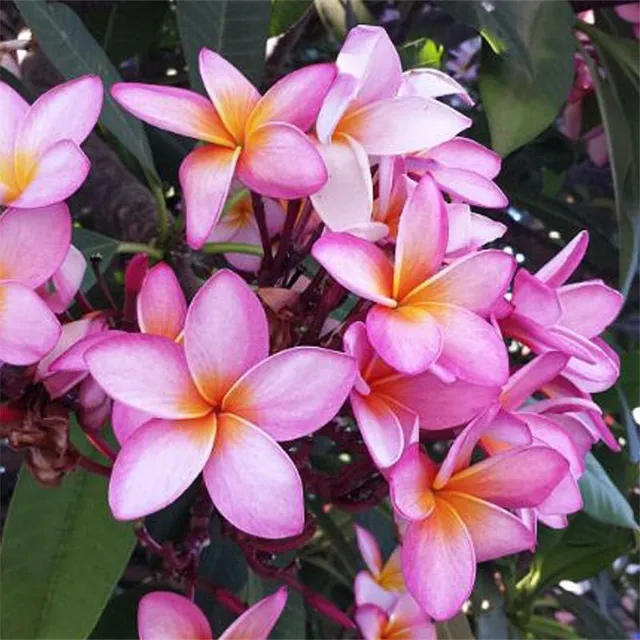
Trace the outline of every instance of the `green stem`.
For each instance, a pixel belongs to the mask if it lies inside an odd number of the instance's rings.
[[[211,254],[238,253],[263,257],[263,251],[262,247],[254,245],[228,242],[220,242],[218,243],[206,243],[201,249],[204,253]]]
[[[157,248],[143,243],[127,242],[122,242],[118,244],[117,253],[130,254],[145,253],[150,256],[160,260],[163,258],[163,254],[161,250]]]

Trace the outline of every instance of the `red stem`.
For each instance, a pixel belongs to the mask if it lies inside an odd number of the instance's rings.
[[[88,458],[80,454],[80,457],[78,459],[78,466],[92,473],[106,477],[110,477],[111,473],[111,467],[103,465]]]
[[[254,215],[259,231],[264,254],[263,259],[263,266],[267,272],[272,267],[273,261],[271,250],[271,245],[268,231],[266,223],[266,218],[264,204],[260,195],[252,191],[251,194],[252,206]]]
[[[235,614],[241,614],[248,609],[248,605],[238,598],[233,593],[226,589],[202,579],[197,580],[196,587],[206,591],[212,595],[219,603]]]
[[[90,433],[88,431],[84,431],[85,436],[92,446],[99,452],[106,457],[112,462],[116,460],[116,454],[110,447],[107,443],[103,441],[99,435]]]

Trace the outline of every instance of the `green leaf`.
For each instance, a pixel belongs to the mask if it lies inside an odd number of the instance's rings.
[[[87,74],[97,74],[105,84],[105,100],[100,121],[137,159],[146,168],[155,173],[154,165],[148,142],[141,123],[118,106],[110,95],[110,88],[113,83],[121,81],[120,76],[100,46],[93,38],[73,10],[61,3],[49,3],[44,0],[17,0],[16,3],[23,17],[32,31],[39,45],[50,60],[68,80]]]
[[[105,478],[79,470],[67,476],[59,488],[45,488],[23,467],[12,499],[4,531],[0,568],[2,587],[0,595],[0,635],[5,638],[86,638],[92,630],[124,569],[135,544],[135,537],[130,523],[116,522],[110,512],[106,500],[107,484]]]
[[[564,0],[552,3],[544,1],[531,0],[526,2],[498,3],[510,7],[510,27],[519,35],[531,64],[531,75],[526,74],[520,59],[508,56],[500,56],[483,46],[479,85],[482,101],[487,113],[493,149],[504,156],[527,143],[547,128],[556,117],[565,101],[573,80],[573,58],[574,44],[572,30],[574,15],[569,3]]]
[[[583,638],[590,638],[594,640],[608,639],[615,640],[625,637],[625,633],[616,620],[602,612],[584,595],[580,596],[574,594],[563,590],[559,590],[554,595],[563,609],[570,611],[575,615],[577,620],[575,624],[577,628]]]
[[[493,568],[488,562],[477,566],[476,580],[472,596],[472,601],[475,623],[476,635],[479,640],[487,640],[506,639],[510,637],[509,628],[509,621],[506,615],[504,595],[500,591],[493,576]]]
[[[271,7],[271,15],[269,29],[269,36],[276,36],[285,32],[297,22],[313,4],[313,0],[272,0]]]
[[[459,612],[456,616],[446,621],[436,623],[436,633],[438,640],[473,640],[474,637],[467,617],[463,612]]]
[[[198,65],[198,56],[201,47],[207,47],[215,51],[236,67],[256,85],[260,82],[263,71],[271,8],[270,0],[247,0],[240,2],[236,0],[178,0],[176,5],[178,22],[185,58],[187,62],[191,87],[204,94],[204,86],[200,77]]]
[[[116,254],[119,242],[115,239],[105,236],[101,234],[78,227],[73,228],[72,244],[81,251],[89,263],[91,257],[98,255],[102,258],[99,267],[101,272],[105,272]],[[81,290],[85,292],[90,290],[96,282],[95,276],[90,266],[88,264],[81,286]]]
[[[579,481],[580,490],[583,498],[583,511],[599,521],[618,526],[634,529],[638,528],[634,518],[634,514],[630,504],[611,480],[604,469],[595,457],[590,452],[586,458],[586,469]]]
[[[370,24],[375,23],[375,19],[367,7],[363,0],[350,0],[346,2],[343,0],[314,0],[315,8],[319,16],[325,27],[337,37],[341,39],[346,35],[347,31],[358,24]]]
[[[570,626],[563,624],[544,616],[536,615],[532,615],[528,621],[525,631],[528,631],[538,638],[545,638],[572,639],[579,640],[580,636]]]

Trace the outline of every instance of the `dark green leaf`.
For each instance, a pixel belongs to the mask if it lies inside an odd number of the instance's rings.
[[[131,523],[116,522],[109,510],[106,497],[107,485],[105,478],[78,471],[66,477],[59,488],[44,488],[26,470],[22,469],[12,500],[4,532],[1,559],[2,590],[0,596],[2,614],[0,618],[1,636],[5,638],[85,638],[91,632],[124,568],[135,544]]]
[[[257,85],[261,79],[263,71],[271,8],[270,0],[247,0],[240,2],[236,0],[177,0],[178,23],[186,61],[187,61],[191,87],[200,92],[204,92],[204,86],[200,77],[198,66],[198,56],[201,47],[208,47],[221,55]]]
[[[68,80],[87,74],[98,74],[105,84],[105,100],[100,121],[137,159],[147,170],[155,171],[150,149],[141,123],[119,107],[111,97],[109,90],[112,84],[121,80],[120,76],[100,46],[93,38],[73,10],[61,3],[48,3],[43,0],[17,0],[17,4],[23,17],[33,32],[41,48],[52,62]]]
[[[586,469],[579,481],[580,490],[583,498],[583,511],[599,521],[618,526],[634,529],[638,528],[630,504],[611,480],[604,469],[593,455],[589,453],[586,458]]]
[[[398,544],[397,532],[395,524],[390,516],[383,512],[379,507],[365,510],[354,515],[355,522],[369,531],[374,536],[378,543],[385,558],[389,556]]]
[[[89,263],[91,256],[101,256],[100,269],[104,273],[117,253],[118,241],[114,239],[92,231],[76,227],[73,230],[72,244],[82,252]],[[85,272],[84,278],[80,289],[85,292],[91,289],[96,282],[94,273],[89,265]]]
[[[146,594],[160,589],[171,590],[157,585],[141,585],[128,590],[113,597],[107,604],[90,636],[91,640],[135,640],[139,639],[137,627],[137,612],[140,599]]]
[[[276,36],[283,33],[296,23],[313,4],[313,0],[272,0],[271,7],[271,15],[269,29],[269,36]]]
[[[554,596],[562,607],[575,615],[577,620],[575,624],[582,637],[595,640],[606,639],[616,640],[625,637],[624,631],[614,619],[604,614],[585,596],[579,596],[563,590],[559,590]]]
[[[525,2],[498,3],[500,7],[507,5],[510,9],[510,24],[513,30],[518,33],[531,63],[531,75],[525,74],[521,59],[498,55],[484,45],[479,80],[479,86],[482,99],[488,118],[493,148],[501,155],[506,155],[530,141],[547,128],[556,117],[565,101],[573,79],[573,56],[574,44],[572,30],[574,16],[568,1],[551,2],[532,0]]]
[[[478,565],[476,576],[476,581],[472,596],[472,601],[475,623],[476,635],[479,640],[508,640],[510,636],[508,619],[506,615],[504,597],[495,582],[491,565],[486,563]]]
[[[474,637],[471,630],[467,617],[463,612],[459,612],[456,616],[446,621],[436,623],[437,635],[438,640],[473,640]]]
[[[532,615],[528,621],[526,628],[535,638],[544,638],[573,639],[577,640],[581,637],[571,627],[546,617],[538,615]]]

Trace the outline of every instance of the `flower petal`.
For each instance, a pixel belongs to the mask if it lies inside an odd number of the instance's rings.
[[[66,204],[60,203],[52,206],[28,210],[8,209],[0,218],[0,280],[14,280],[34,289],[47,281],[62,264],[68,252],[71,238],[71,217]]]
[[[194,249],[199,249],[206,241],[221,214],[241,151],[240,147],[233,149],[222,148],[211,145],[205,145],[188,154],[180,166],[179,179],[184,194],[186,209],[187,243]]]
[[[508,199],[502,191],[492,180],[472,171],[435,164],[430,169],[431,174],[442,190],[450,195],[467,203],[487,208],[505,208],[508,204]]]
[[[220,637],[219,640],[266,640],[277,622],[287,602],[287,591],[286,587],[281,587],[273,594],[264,598],[252,606],[235,620]]]
[[[225,269],[215,273],[197,293],[190,305],[185,322],[184,345],[189,368],[200,392],[213,405],[218,405],[231,386],[249,369],[267,357],[269,348],[269,337],[266,315],[258,298],[238,275]]]
[[[374,576],[378,576],[382,569],[382,558],[379,546],[374,536],[366,529],[356,524],[354,525],[358,547],[364,561],[369,570]]]
[[[199,55],[199,69],[205,88],[226,128],[236,141],[240,142],[243,138],[246,124],[252,111],[260,99],[260,94],[240,71],[218,54],[206,48],[202,48]]]
[[[354,593],[356,605],[360,607],[367,604],[372,604],[384,610],[390,609],[398,597],[397,593],[387,590],[378,584],[368,571],[360,571],[356,576],[354,582]]]
[[[547,285],[543,281],[532,275],[526,269],[520,269],[516,274],[513,285],[513,295],[511,301],[519,315],[523,315],[543,326],[550,326],[555,324],[560,318],[562,311],[558,294],[555,289]]]
[[[32,154],[37,157],[59,142],[65,140],[73,142],[78,146],[85,140],[97,122],[103,104],[103,87],[101,79],[95,75],[86,75],[56,86],[40,96],[31,106],[17,136],[16,149],[17,153]]]
[[[455,168],[473,172],[491,180],[499,174],[502,162],[501,156],[471,139],[457,137],[420,154],[421,157],[427,157],[447,167]]]
[[[407,449],[398,463],[390,470],[389,479],[391,498],[394,508],[400,513],[402,517],[411,520],[422,520],[431,514],[435,506],[435,498],[432,489],[432,484],[437,472],[437,468],[428,455],[421,450],[419,444],[414,444]]]
[[[423,177],[406,202],[400,217],[396,246],[393,291],[393,297],[398,300],[404,299],[411,291],[424,282],[437,271],[443,261],[448,239],[448,219],[444,200],[432,179],[428,175]]]
[[[34,292],[28,288],[16,282],[5,282],[0,284],[0,361],[16,365],[27,365],[35,363],[54,347],[61,333],[61,326],[45,302]]]
[[[120,402],[114,402],[112,407],[111,420],[113,430],[118,443],[122,446],[137,429],[151,420],[154,419],[152,415],[132,408]]]
[[[166,337],[174,341],[182,331],[187,311],[187,303],[177,278],[171,268],[162,261],[149,270],[147,274],[137,297],[137,316],[141,332]]]
[[[60,266],[52,276],[50,282],[54,291],[49,291],[46,284],[40,287],[39,293],[54,313],[61,314],[69,307],[80,287],[87,267],[87,262],[82,252],[72,245],[70,245],[66,257]]]
[[[599,280],[593,280],[564,286],[558,289],[559,302],[562,308],[562,316],[559,321],[562,326],[587,338],[597,337],[617,316],[624,302],[623,296],[617,291],[609,287]]]
[[[117,335],[126,335],[125,332],[113,330],[102,330],[106,327],[96,327],[85,319],[65,324],[63,328],[63,336],[68,333],[70,327],[77,326],[82,327],[77,334],[77,339],[65,344],[61,350],[60,343],[56,345],[56,349],[46,357],[50,362],[47,372],[88,372],[88,366],[85,359],[86,352],[94,346],[112,338]],[[43,360],[38,366],[43,366]]]
[[[464,523],[472,541],[477,562],[483,562],[498,558],[531,548],[535,545],[535,537],[532,533],[519,518],[505,510],[490,503],[466,494],[445,491],[439,494],[457,513]]]
[[[341,232],[358,225],[370,223],[373,203],[373,195],[371,175],[368,158],[365,151],[355,140],[345,135],[336,135],[329,144],[318,144],[317,148],[324,161],[328,175],[327,183],[318,191],[310,196],[315,210],[331,231]],[[349,205],[344,205],[348,199]]]
[[[398,91],[399,96],[413,95],[425,98],[435,98],[452,95],[458,95],[463,101],[472,106],[474,102],[464,87],[454,79],[448,75],[436,69],[426,68],[424,69],[412,69],[403,73],[402,78],[402,83]]]
[[[339,122],[357,95],[360,85],[361,80],[347,73],[339,73],[324,99],[323,104],[318,115],[315,128],[319,141],[324,144],[331,144],[335,130]]]
[[[160,336],[127,334],[113,337],[93,347],[86,352],[85,357],[90,373],[113,399],[160,418],[173,419],[183,419],[203,416],[211,411],[211,406],[202,398],[192,380],[183,349],[173,341]]]
[[[423,372],[439,357],[443,347],[442,332],[436,319],[426,310],[419,307],[405,306],[394,309],[376,305],[368,313],[366,319],[367,334],[377,353],[391,366],[401,372],[414,375]]]
[[[0,82],[0,120],[4,123],[0,131],[0,157],[5,157],[12,165],[12,159],[14,148],[14,142],[22,122],[29,110],[29,105],[8,83]]]
[[[384,637],[384,633],[388,620],[388,616],[380,607],[375,604],[369,603],[364,603],[356,608],[354,615],[355,621],[362,636],[363,640],[379,640]]]
[[[13,208],[31,208],[44,207],[61,202],[77,191],[84,181],[90,170],[90,161],[80,148],[74,142],[67,140],[62,140],[48,148],[34,166],[29,176],[29,180],[18,197],[10,203]]]
[[[321,156],[309,138],[297,128],[290,124],[278,122],[265,124],[251,131],[247,136],[244,148],[238,162],[238,178],[251,189],[261,194],[275,198],[293,199],[309,195],[316,192],[324,186],[327,181],[328,173]]]
[[[112,96],[121,106],[141,120],[159,128],[181,135],[224,146],[235,147],[236,143],[225,127],[210,101],[193,91],[175,87],[135,83],[115,83],[111,89]]]
[[[391,264],[382,250],[365,240],[345,233],[327,233],[314,244],[312,251],[312,255],[342,286],[362,297],[380,304],[393,307],[397,303],[391,298],[392,290],[393,270]]]
[[[138,607],[138,634],[141,640],[157,640],[162,637],[171,640],[212,638],[212,631],[209,623],[203,612],[192,602],[187,598],[175,593],[163,591],[154,591],[143,596],[140,600]]]
[[[278,444],[266,433],[257,427],[231,414],[224,413],[219,416],[217,439],[213,453],[204,470],[205,483],[216,508],[234,526],[248,534],[270,539],[282,538],[301,534],[304,524],[303,484],[294,463]]]
[[[277,441],[290,440],[307,435],[329,422],[336,415],[352,389],[356,373],[356,361],[348,355],[315,347],[296,347],[278,353],[259,363],[238,380],[225,396],[222,403],[222,411],[232,413],[258,426]],[[237,351],[239,343],[235,342],[232,347]]]
[[[336,65],[327,63],[307,66],[290,73],[274,84],[260,100],[251,114],[247,128],[254,129],[265,123],[279,121],[294,125],[303,131],[307,131],[315,122],[325,97],[337,74]]]
[[[443,620],[454,616],[471,593],[475,579],[476,563],[472,540],[460,517],[444,500],[437,500],[437,504],[430,516],[422,522],[410,524],[404,537],[402,552],[402,566],[408,589],[411,594],[426,613],[437,620]]]
[[[553,258],[535,273],[536,277],[544,282],[551,287],[558,287],[565,283],[573,273],[579,265],[586,252],[589,240],[589,236],[587,231],[581,231]]]
[[[154,419],[141,426],[127,439],[117,457],[112,470],[109,486],[109,504],[115,518],[119,520],[130,520],[142,517],[159,510],[175,501],[190,485],[202,470],[211,454],[216,434],[216,417],[213,412],[201,418],[186,420],[172,420]]]

